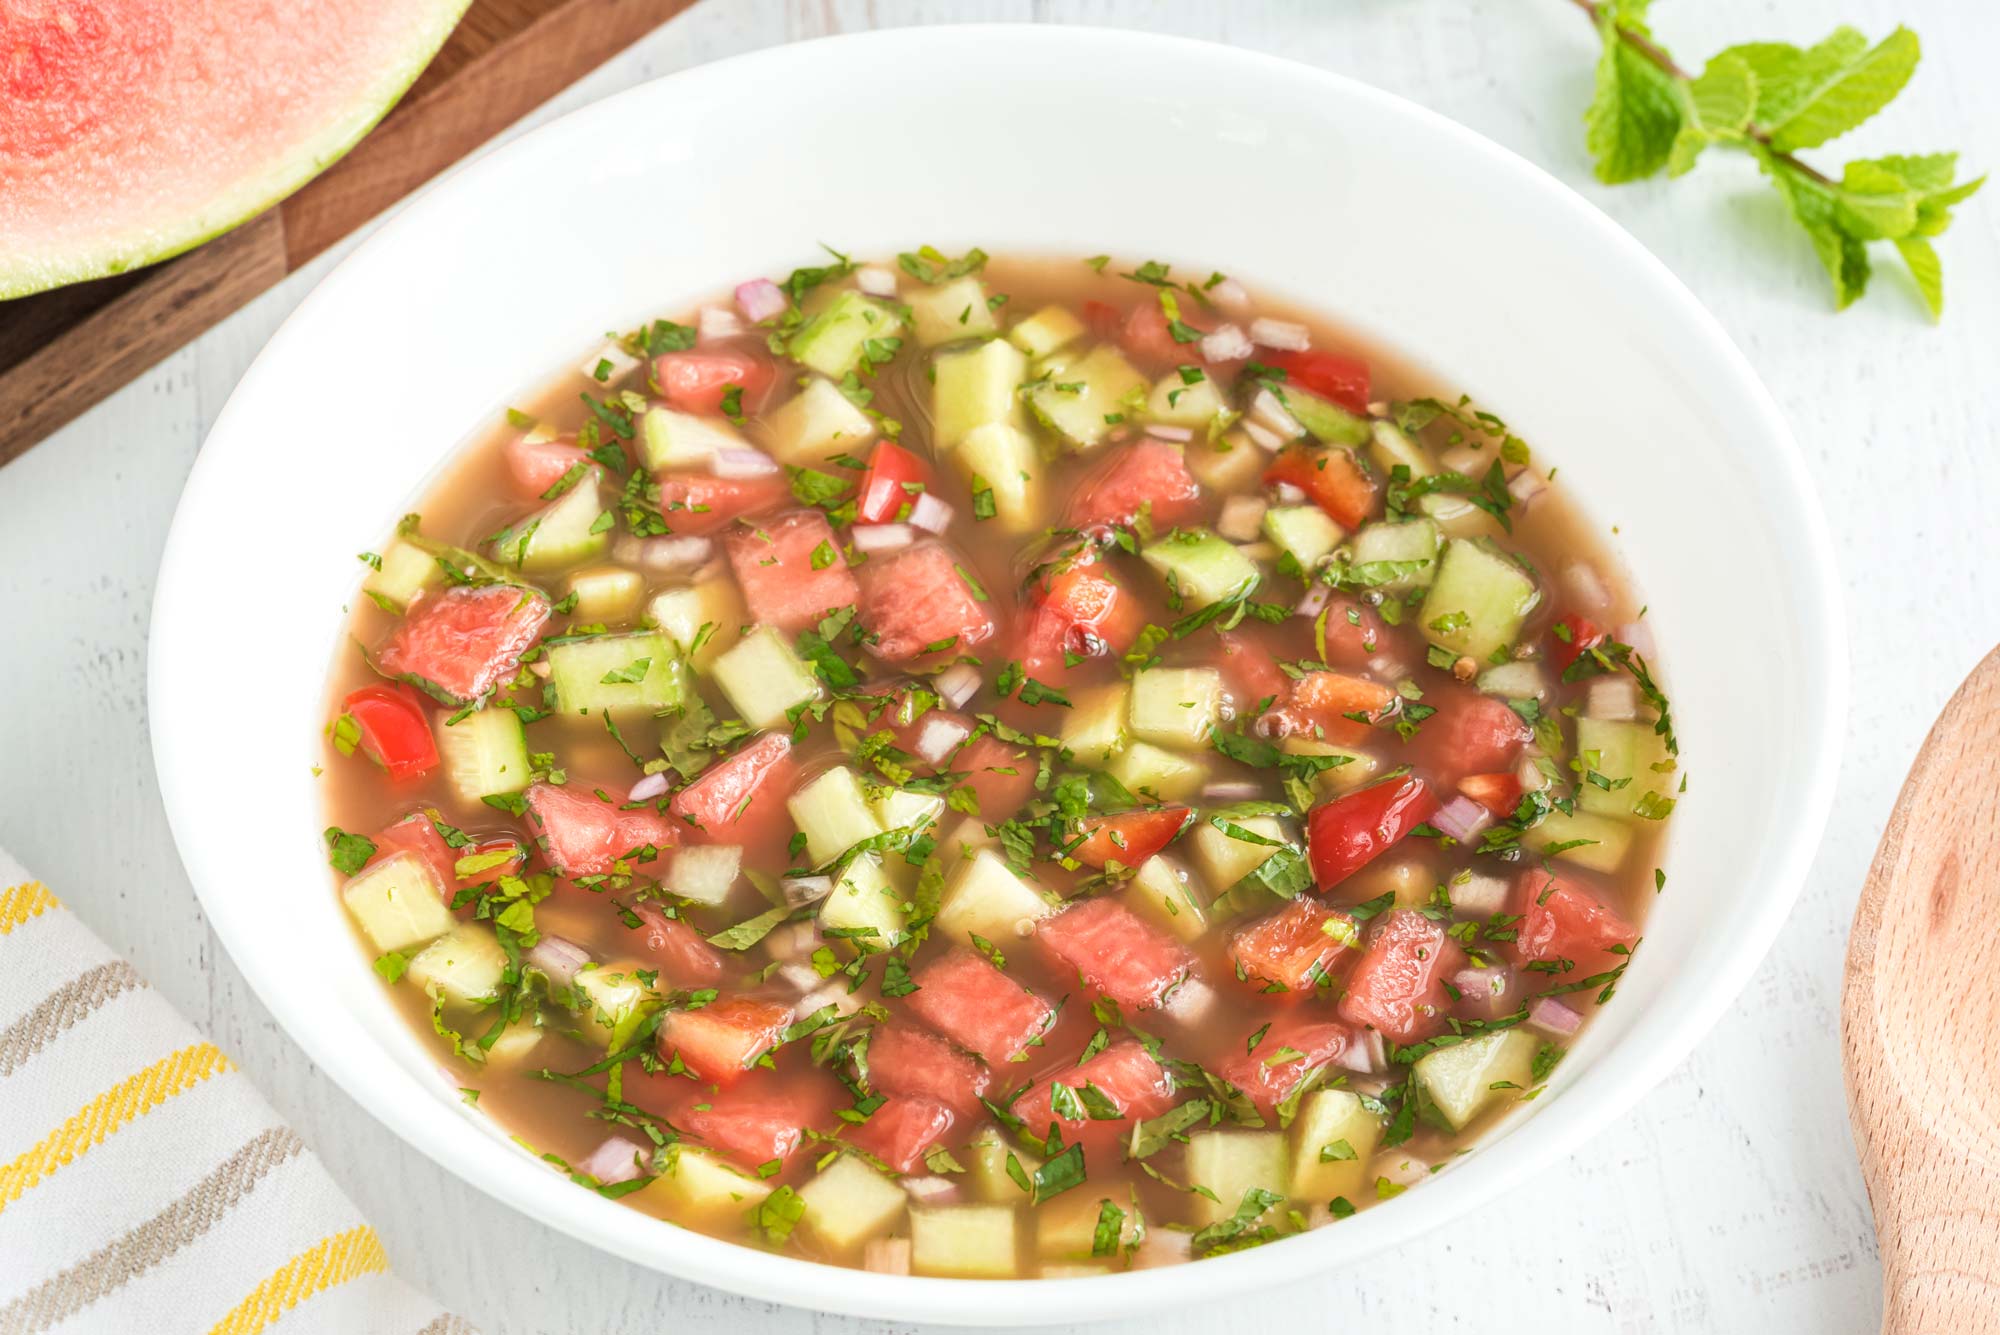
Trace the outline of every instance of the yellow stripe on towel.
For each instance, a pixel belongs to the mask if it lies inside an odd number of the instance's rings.
[[[209,1335],[256,1335],[306,1299],[366,1274],[386,1272],[389,1264],[379,1238],[371,1227],[364,1225],[328,1237],[296,1256],[260,1283],[240,1304],[212,1328]]]
[[[212,1044],[203,1042],[181,1049],[138,1072],[91,1100],[39,1143],[0,1169],[0,1212],[27,1191],[130,1122],[219,1071],[235,1069],[227,1056]]]
[[[9,934],[12,930],[49,909],[59,907],[59,902],[43,883],[32,881],[0,889],[0,937]]]

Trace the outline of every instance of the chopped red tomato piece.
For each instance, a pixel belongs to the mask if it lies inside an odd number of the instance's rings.
[[[891,1022],[873,1031],[866,1053],[869,1084],[882,1093],[921,1096],[944,1104],[963,1117],[976,1116],[990,1081],[990,1072],[981,1062],[930,1032],[905,1023]]]
[[[919,1020],[992,1064],[1010,1060],[1051,1025],[1056,1015],[1049,1003],[970,950],[960,948],[926,964],[911,976],[918,989],[906,997],[906,1004]]]
[[[1338,1009],[1342,1017],[1357,1025],[1372,1027],[1397,1044],[1409,1045],[1441,1032],[1452,1002],[1445,985],[1467,963],[1464,951],[1447,934],[1447,924],[1433,921],[1417,910],[1398,909],[1383,916],[1370,937],[1366,952],[1351,974]]]
[[[1539,869],[1523,871],[1516,886],[1514,912],[1522,915],[1510,950],[1517,964],[1569,962],[1577,979],[1614,967],[1624,956],[1612,950],[1617,946],[1629,951],[1639,938],[1634,927],[1577,882]]]
[[[880,524],[904,520],[929,481],[929,471],[917,455],[890,440],[881,440],[875,447],[857,497],[856,521],[861,523]]]
[[[655,866],[663,852],[678,844],[676,825],[649,805],[627,810],[574,786],[537,783],[527,789],[528,822],[545,851],[550,865],[569,878],[634,872]]]
[[[1255,708],[1260,702],[1282,703],[1291,690],[1292,680],[1278,665],[1277,658],[1262,642],[1255,632],[1246,627],[1234,631],[1220,632],[1215,636],[1219,657],[1218,666],[1240,712]]]
[[[658,1048],[663,1059],[678,1057],[683,1066],[704,1081],[719,1085],[733,1084],[759,1056],[774,1046],[793,1017],[792,1007],[775,1002],[743,997],[724,997],[700,1009],[669,1011],[658,1030]]]
[[[1558,675],[1565,673],[1574,662],[1590,649],[1597,647],[1609,638],[1608,632],[1591,620],[1578,614],[1570,614],[1553,622],[1550,632],[1549,659]]]
[[[342,703],[342,714],[353,722],[360,734],[356,744],[360,752],[385,770],[392,780],[409,780],[420,776],[437,767],[439,757],[427,713],[417,693],[408,686],[370,685],[351,692]]]
[[[1126,318],[1119,342],[1130,357],[1158,371],[1167,365],[1202,365],[1199,339],[1204,330],[1196,329],[1183,318],[1182,329],[1192,336],[1185,342],[1176,339],[1165,313],[1157,301],[1147,301],[1135,307]]]
[[[677,534],[697,536],[718,532],[736,520],[772,510],[790,503],[792,496],[789,483],[782,472],[761,477],[727,478],[706,474],[665,475],[659,479],[661,511],[668,525]]]
[[[1123,652],[1135,641],[1144,623],[1144,611],[1094,551],[1085,551],[1058,565],[1031,585],[1026,597],[1028,624],[1020,657],[1027,675],[1052,683],[1068,670],[1068,658],[1094,658]]]
[[[1497,820],[1504,820],[1512,816],[1519,804],[1523,789],[1518,777],[1512,772],[1468,775],[1459,781],[1459,790],[1486,809]]]
[[[1142,510],[1157,529],[1164,530],[1197,517],[1200,509],[1200,488],[1187,467],[1181,450],[1163,441],[1145,438],[1118,449],[1110,464],[1085,485],[1069,507],[1068,526],[1079,528],[1092,524],[1130,524]]]
[[[641,925],[635,930],[638,947],[660,965],[661,974],[671,986],[690,989],[712,986],[722,978],[726,968],[725,955],[707,942],[700,932],[681,919],[668,917],[658,906],[642,903],[632,910]]]
[[[1193,817],[1191,809],[1179,805],[1138,809],[1084,820],[1081,829],[1083,838],[1069,854],[1078,861],[1101,870],[1113,862],[1134,868],[1162,850],[1186,829]]]
[[[1167,992],[1186,975],[1193,961],[1186,949],[1112,898],[1101,897],[1084,900],[1043,921],[1037,927],[1036,938],[1050,954],[1102,994],[1126,1007],[1147,1008],[1159,1005]]]
[[[401,621],[376,657],[377,667],[388,676],[404,678],[462,704],[479,699],[518,671],[520,655],[534,645],[552,611],[543,595],[517,586],[497,584],[480,587],[455,587],[420,600]]]
[[[816,624],[830,612],[857,604],[860,590],[847,564],[835,533],[821,511],[798,511],[731,533],[726,540],[728,556],[753,622],[794,633]]]
[[[1275,912],[1234,930],[1229,941],[1229,955],[1248,982],[1260,991],[1285,993],[1295,997],[1311,994],[1321,979],[1334,979],[1360,936],[1349,915],[1332,910],[1305,896],[1299,896]]]
[[[1340,448],[1322,448],[1294,445],[1282,450],[1263,475],[1266,484],[1286,483],[1298,487],[1336,522],[1351,531],[1366,522],[1374,509],[1378,485],[1350,451]]]
[[[524,497],[540,497],[568,475],[571,469],[581,464],[602,471],[570,437],[531,441],[525,436],[507,442],[503,450],[503,456],[516,491]]]
[[[945,1137],[955,1120],[953,1109],[942,1102],[920,1095],[890,1095],[863,1123],[851,1131],[848,1138],[854,1145],[879,1159],[893,1171],[908,1174],[923,1166],[926,1152]]]
[[[1401,699],[1393,688],[1360,676],[1315,670],[1306,673],[1292,685],[1289,697],[1275,711],[1292,734],[1343,745],[1357,746],[1368,741],[1375,723],[1395,713]]]
[[[774,1161],[784,1165],[805,1141],[804,1131],[826,1124],[837,1102],[837,1087],[818,1074],[803,1078],[754,1071],[734,1086],[716,1091],[695,1084],[681,1076],[653,1078],[635,1100],[647,1106],[649,1094],[667,1103],[661,1110],[677,1127],[746,1166],[756,1168]],[[633,1088],[631,1075],[638,1063],[627,1064],[627,1089]]]
[[[1349,355],[1320,351],[1289,351],[1260,349],[1256,359],[1286,372],[1285,382],[1332,401],[1356,414],[1366,414],[1370,400],[1370,371],[1366,361]]]
[[[701,772],[700,777],[676,794],[671,803],[672,814],[690,826],[699,840],[745,844],[757,842],[748,836],[765,831],[775,816],[784,814],[784,802],[797,782],[798,768],[789,734],[774,731],[763,735]]]
[[[1322,892],[1341,882],[1406,836],[1435,812],[1439,802],[1422,779],[1410,775],[1381,782],[1313,808],[1307,817],[1308,857],[1317,884]]]
[[[1083,1144],[1087,1160],[1102,1160],[1129,1136],[1132,1122],[1157,1116],[1174,1106],[1174,1079],[1140,1043],[1128,1039],[1116,1042],[1080,1065],[1065,1064],[1023,1092],[1010,1109],[1032,1136],[1044,1138],[1052,1122],[1060,1128],[1064,1144]],[[1054,1084],[1065,1084],[1086,1115],[1079,1117],[1055,1112]],[[1088,1116],[1093,1103],[1101,1113],[1106,1102],[1122,1115],[1114,1118]]]
[[[776,375],[771,364],[746,351],[696,351],[665,354],[654,360],[654,378],[666,403],[679,411],[707,416],[724,414],[731,386],[741,389],[740,400],[734,407],[737,416],[756,412]]]
[[[947,548],[937,542],[925,542],[868,560],[860,569],[860,622],[874,635],[869,649],[887,662],[902,663],[932,655],[968,653],[993,635],[997,626],[986,591]]]
[[[1274,1124],[1277,1108],[1317,1071],[1344,1056],[1354,1036],[1347,1026],[1331,1021],[1313,1021],[1298,1013],[1272,1021],[1255,1047],[1230,1058],[1217,1073],[1249,1098],[1269,1124]]]
[[[1533,736],[1528,724],[1503,700],[1464,688],[1437,686],[1426,691],[1424,702],[1438,711],[1423,722],[1413,744],[1417,759],[1448,781],[1465,775],[1494,773],[1511,769],[1522,747]]]

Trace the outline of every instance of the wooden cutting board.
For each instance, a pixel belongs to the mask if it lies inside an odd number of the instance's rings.
[[[693,0],[476,0],[423,75],[375,130],[333,166],[278,205],[232,231],[170,261],[133,272],[0,303],[0,464],[4,464],[227,316],[644,34],[689,6]]]

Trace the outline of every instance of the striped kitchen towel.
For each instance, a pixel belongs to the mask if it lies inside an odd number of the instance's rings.
[[[219,1049],[207,1042],[41,885],[0,852],[0,1335],[203,1332],[209,1335],[471,1335],[472,1328],[391,1275],[381,1242],[311,1153]]]

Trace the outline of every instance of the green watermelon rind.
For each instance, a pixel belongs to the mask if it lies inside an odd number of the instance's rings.
[[[79,282],[115,275],[173,258],[232,230],[284,200],[344,156],[392,110],[440,50],[472,0],[435,0],[415,25],[405,59],[386,67],[371,85],[357,93],[348,111],[308,140],[294,145],[272,160],[265,171],[239,180],[190,219],[165,226],[140,224],[137,236],[102,235],[82,250],[0,255],[0,302]]]

